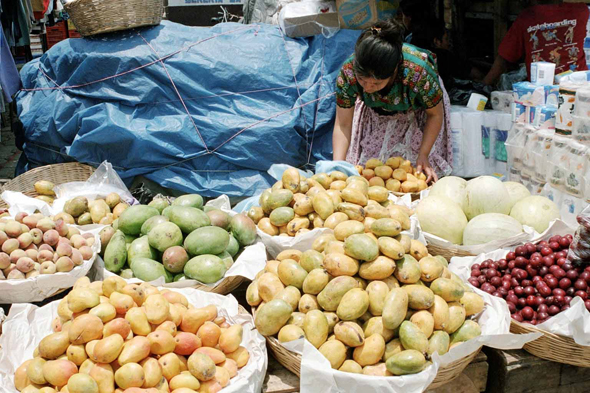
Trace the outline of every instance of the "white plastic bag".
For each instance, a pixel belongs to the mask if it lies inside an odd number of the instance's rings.
[[[110,163],[105,160],[89,178],[86,182],[71,182],[58,185],[53,189],[57,197],[53,205],[53,209],[56,213],[63,211],[64,206],[67,201],[78,196],[82,196],[86,197],[90,200],[94,200],[98,197],[105,197],[111,193],[117,193],[121,198],[121,200],[126,202],[131,205],[138,203],[127,188]]]
[[[66,202],[71,199],[82,195],[92,201],[98,197],[105,197],[111,193],[117,193],[121,199],[131,205],[139,203],[131,194],[110,163],[104,161],[89,178],[86,182],[70,182],[55,186],[53,191],[57,194],[52,206],[43,201],[29,197],[19,192],[8,191],[4,191],[0,197],[9,205],[9,213],[13,216],[20,212],[25,212],[32,215],[38,209],[43,215],[50,216],[62,212]]]
[[[38,345],[42,338],[52,333],[51,322],[57,316],[58,300],[40,308],[30,304],[13,305],[3,327],[3,333],[0,337],[0,345],[2,349],[0,353],[0,393],[18,393],[14,386],[14,372],[25,360],[32,359],[33,351]],[[218,306],[220,315],[226,317],[230,324],[241,324],[243,328],[243,334],[242,345],[248,349],[250,356],[248,364],[238,371],[238,375],[230,380],[230,384],[223,389],[223,393],[257,393],[261,391],[267,369],[267,355],[265,339],[255,330],[253,319],[250,315],[238,314],[238,303],[232,295],[224,296],[187,288],[173,290],[186,296],[189,302],[196,307],[201,307],[212,304]]]
[[[586,308],[582,299],[574,298],[572,301],[569,309],[552,317],[545,322],[536,326],[536,328],[574,339],[577,344],[585,346],[590,346],[590,314]],[[476,257],[453,257],[449,266],[450,271],[456,274],[462,279],[466,281],[471,275],[471,266],[489,259],[496,260],[504,258],[511,249],[507,248],[483,254],[481,254]],[[559,220],[551,225],[547,231],[531,240],[533,244],[550,238],[555,235],[573,234],[573,229],[563,222]],[[495,298],[506,306],[504,318],[510,318],[510,313],[503,299]],[[483,292],[478,290],[478,294]]]

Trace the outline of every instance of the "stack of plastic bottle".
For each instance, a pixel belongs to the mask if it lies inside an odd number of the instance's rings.
[[[544,85],[525,82],[518,83],[513,86],[514,102],[512,109],[513,126],[509,133],[507,143],[509,180],[523,183],[532,193],[545,195],[561,206],[562,216],[575,227],[575,217],[590,203],[590,71],[561,74],[554,78],[560,85]]]

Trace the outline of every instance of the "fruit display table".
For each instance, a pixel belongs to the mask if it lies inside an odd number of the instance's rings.
[[[488,391],[500,393],[520,393],[529,392],[533,390],[537,393],[568,393],[587,392],[590,385],[590,368],[577,367],[553,362],[538,358],[523,350],[503,351],[484,347],[484,351],[487,356],[489,365],[489,376]]]

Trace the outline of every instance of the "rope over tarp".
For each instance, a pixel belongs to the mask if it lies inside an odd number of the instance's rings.
[[[25,130],[25,151],[30,167],[73,160],[91,164],[108,160],[127,183],[140,174],[168,188],[211,196],[222,194],[233,196],[252,195],[269,186],[273,180],[265,172],[273,164],[282,162],[299,168],[331,156],[331,138],[335,109],[335,81],[341,65],[353,51],[358,32],[344,30],[331,39],[320,36],[304,39],[292,39],[284,36],[278,27],[270,25],[221,24],[211,28],[193,28],[165,21],[158,26],[83,39],[69,39],[58,44],[40,58],[28,63],[21,72],[24,87],[17,97],[18,111]]]

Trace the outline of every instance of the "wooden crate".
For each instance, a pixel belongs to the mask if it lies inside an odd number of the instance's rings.
[[[457,379],[437,389],[428,391],[428,393],[479,393],[485,391],[486,387],[488,372],[487,356],[481,352],[475,359],[464,371]],[[269,356],[268,368],[266,378],[263,387],[263,393],[294,393],[299,392],[299,378],[295,375],[286,369],[271,356]]]
[[[590,391],[590,368],[585,368],[556,363],[538,358],[523,350],[503,351],[484,347],[484,351],[488,357],[489,373],[487,391],[495,393],[526,393],[530,392],[541,393],[586,393]]]

